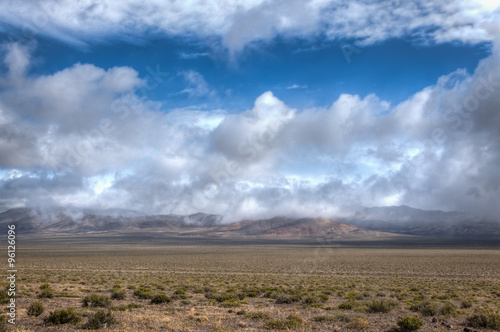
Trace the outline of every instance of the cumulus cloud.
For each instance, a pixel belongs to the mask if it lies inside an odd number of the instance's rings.
[[[497,41],[491,55],[480,63],[474,73],[458,70],[442,77],[432,86],[427,87],[395,106],[372,94],[365,96],[342,94],[330,107],[309,109],[292,109],[269,91],[257,96],[252,108],[243,112],[228,110],[207,111],[188,109],[163,112],[159,106],[137,92],[145,83],[131,67],[116,67],[105,70],[90,64],[77,64],[54,73],[43,75],[29,74],[32,48],[14,44],[5,49],[3,61],[7,69],[0,80],[0,206],[4,208],[34,205],[65,205],[102,208],[125,207],[151,213],[191,213],[200,211],[225,215],[228,220],[286,214],[330,217],[343,213],[353,206],[393,205],[404,204],[426,209],[462,210],[489,217],[498,215],[500,192],[500,114],[497,109],[500,102],[500,52]],[[201,81],[194,71],[187,74],[187,89],[196,89]]]
[[[192,97],[206,97],[204,96],[215,97],[215,91],[211,89],[201,73],[191,70],[184,72],[180,73],[184,79],[188,86],[179,93],[185,93]]]
[[[125,0],[118,2],[109,0],[101,1],[86,0],[77,2],[66,0],[48,0],[20,2],[9,0],[0,3],[0,22],[21,28],[22,32],[9,36],[14,40],[27,38],[38,35],[46,35],[79,45],[102,40],[115,36],[127,36],[132,39],[146,31],[169,35],[196,35],[200,38],[217,36],[232,53],[238,52],[252,42],[272,40],[275,36],[299,37],[324,35],[332,39],[355,39],[361,43],[368,44],[403,36],[417,36],[426,42],[443,42],[455,40],[474,42],[493,39],[487,25],[497,19],[499,4],[493,1],[476,0],[410,1],[393,0],[383,1],[358,0],[354,1],[334,0],[290,0],[188,1]]]

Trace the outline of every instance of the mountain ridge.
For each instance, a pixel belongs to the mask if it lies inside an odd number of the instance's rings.
[[[85,213],[69,215],[62,210],[54,210],[47,213],[36,209],[24,208],[17,208],[0,213],[0,225],[15,224],[20,233],[41,234],[73,234],[145,231],[167,233],[178,236],[225,238],[299,239],[316,238],[357,238],[365,236],[377,236],[379,232],[362,230],[356,226],[345,224],[335,220],[324,218],[303,218],[275,217],[267,219],[253,220],[246,220],[230,224],[222,224],[222,216],[202,213],[197,213],[185,216],[175,215],[150,215],[126,217],[122,216],[109,216]]]
[[[72,234],[130,232],[138,231],[167,233],[174,236],[241,238],[285,239],[328,238],[356,238],[378,236],[377,231],[386,234],[446,238],[500,238],[500,223],[481,219],[462,212],[418,209],[407,206],[395,206],[391,207],[375,207],[358,209],[350,217],[336,218],[316,218],[279,216],[262,219],[247,219],[232,223],[223,223],[223,216],[198,212],[190,215],[149,215],[135,211],[122,209],[92,210],[85,210],[54,208],[44,210],[33,208],[16,208],[0,213],[0,225],[16,224],[19,233]]]

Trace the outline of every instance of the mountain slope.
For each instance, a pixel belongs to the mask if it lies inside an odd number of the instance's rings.
[[[358,227],[341,223],[333,220],[321,218],[301,218],[297,219],[282,217],[274,217],[274,218],[262,220],[248,220],[229,225],[220,229],[220,232],[230,232],[248,237],[277,238],[296,238],[335,237],[347,236],[349,234],[359,230]]]
[[[353,238],[377,236],[376,232],[363,230],[355,226],[324,218],[294,218],[278,217],[261,220],[248,220],[228,225],[221,225],[222,216],[199,213],[186,216],[173,215],[127,216],[118,215],[110,216],[95,212],[91,213],[54,209],[47,211],[42,211],[35,209],[13,209],[0,214],[0,225],[15,224],[19,233],[33,233],[70,234],[128,232],[138,231],[143,232],[167,233],[173,236],[180,236],[220,238],[304,239],[327,238]]]
[[[481,219],[462,212],[448,212],[436,210],[424,210],[412,208],[404,205],[402,206],[366,208],[358,210],[352,217],[341,219],[341,221],[360,227],[372,230],[395,233],[424,236],[468,238],[493,238],[500,237],[500,223],[494,221]]]

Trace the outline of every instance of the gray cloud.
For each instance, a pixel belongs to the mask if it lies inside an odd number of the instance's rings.
[[[32,49],[13,44],[5,50],[4,61],[9,70],[0,79],[3,88],[0,97],[0,206],[59,205],[102,208],[123,207],[154,213],[189,213],[200,211],[225,215],[228,220],[284,214],[330,216],[345,213],[353,206],[393,205],[404,204],[426,209],[463,210],[491,218],[499,214],[500,180],[498,169],[500,158],[500,93],[500,54],[496,41],[492,55],[481,62],[473,74],[458,70],[440,78],[435,85],[426,88],[397,105],[392,105],[374,95],[363,97],[343,94],[328,108],[293,110],[268,91],[257,97],[253,108],[244,112],[179,110],[163,113],[157,104],[137,95],[144,83],[132,68],[118,67],[106,70],[87,64],[78,64],[49,75],[28,75]]]

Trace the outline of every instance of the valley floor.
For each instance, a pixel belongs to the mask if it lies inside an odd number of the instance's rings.
[[[422,321],[421,331],[463,331],[466,326],[477,331],[500,330],[500,248],[479,248],[475,245],[416,245],[393,244],[337,242],[304,244],[264,243],[259,244],[194,241],[184,245],[178,241],[163,239],[152,241],[107,240],[99,237],[92,239],[72,238],[20,238],[17,251],[17,331],[65,331],[84,330],[100,310],[104,310],[100,319],[114,317],[105,328],[112,331],[255,331],[284,329],[302,331],[396,331],[398,319],[410,316]],[[53,311],[74,307],[75,321],[58,325]],[[44,312],[38,316],[33,315],[34,301],[43,302]],[[88,305],[82,307],[82,300],[87,297]]]

